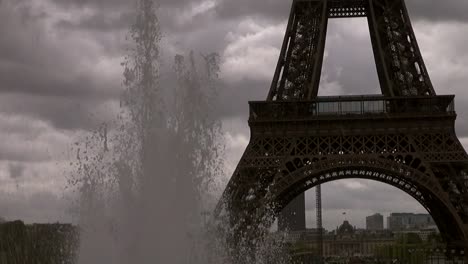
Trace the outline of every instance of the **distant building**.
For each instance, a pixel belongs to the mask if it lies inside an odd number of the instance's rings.
[[[427,242],[432,234],[433,235],[439,234],[439,231],[437,227],[433,226],[432,227],[422,228],[418,230],[408,230],[394,231],[395,236],[400,238],[405,235],[408,234],[414,234],[418,235],[420,239],[424,242]]]
[[[438,234],[439,232],[438,228],[435,226],[429,227],[431,226],[424,228],[420,230],[418,234],[422,240],[423,241],[425,242],[428,241],[429,237],[432,235]]]
[[[431,216],[428,214],[401,213],[400,213],[392,213],[387,219],[387,225],[389,230],[395,231],[414,230],[418,230],[433,226],[435,225],[435,223]]]
[[[383,219],[383,215],[382,215],[378,213],[370,216],[368,216],[366,218],[366,229],[369,230],[383,230],[384,228]]]
[[[323,231],[323,251],[324,257],[340,257],[363,256],[374,256],[377,249],[394,244],[395,240],[393,233],[384,230],[376,231],[361,230],[357,229],[345,220],[337,229],[331,232]],[[318,245],[318,235],[319,233],[317,229],[308,229],[305,231],[300,232],[298,231],[289,233],[287,242],[291,243],[295,247],[296,253],[304,254],[305,255],[309,254],[311,255],[316,254]]]

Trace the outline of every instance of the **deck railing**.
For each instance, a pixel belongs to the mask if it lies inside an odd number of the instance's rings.
[[[353,117],[361,115],[391,115],[395,116],[402,115],[425,115],[444,114],[451,115],[455,114],[454,105],[454,95],[442,95],[444,96],[398,97],[370,96],[323,97],[318,97],[317,99],[309,101],[270,101],[250,102],[250,121],[269,121],[314,119],[318,117],[345,116]]]

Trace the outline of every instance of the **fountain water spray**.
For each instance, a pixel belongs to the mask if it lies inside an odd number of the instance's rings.
[[[219,57],[215,54],[203,56],[200,64],[191,52],[187,59],[180,55],[175,56],[174,68],[177,79],[163,88],[160,82],[160,33],[155,4],[152,0],[138,0],[136,21],[129,32],[133,45],[123,64],[125,89],[121,102],[121,111],[116,121],[110,124],[104,124],[91,135],[76,145],[77,160],[74,164],[76,169],[70,181],[80,192],[80,246],[78,263],[207,263],[210,253],[206,250],[207,242],[202,212],[209,209],[206,205],[216,178],[222,173],[222,157],[223,151],[221,125],[214,115],[213,103],[216,96]]]
[[[104,124],[82,141],[76,143],[77,156],[70,182],[79,192],[79,212],[80,242],[78,263],[88,264],[99,263],[114,263],[119,264],[140,263],[234,263],[229,257],[231,251],[226,242],[231,232],[229,225],[223,223],[221,219],[215,219],[208,213],[214,206],[213,199],[223,171],[223,154],[224,150],[221,123],[217,118],[216,109],[219,63],[219,56],[215,54],[196,56],[192,52],[186,57],[179,55],[175,56],[173,70],[175,79],[161,85],[160,66],[160,44],[161,36],[155,3],[151,0],[138,0],[136,21],[130,29],[132,48],[122,64],[125,90],[121,100],[121,110],[115,122]],[[255,245],[255,255],[251,263],[284,263],[282,243],[277,239],[261,237]]]

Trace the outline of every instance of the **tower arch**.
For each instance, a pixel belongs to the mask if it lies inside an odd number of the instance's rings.
[[[428,175],[410,166],[395,162],[387,159],[375,158],[362,158],[350,157],[333,160],[324,160],[304,167],[295,171],[289,175],[278,176],[274,184],[270,187],[271,192],[265,196],[265,200],[261,203],[275,208],[274,213],[277,214],[291,201],[298,195],[312,188],[329,182],[346,179],[363,179],[377,181],[394,187],[408,194],[424,207],[433,218],[444,238],[450,243],[454,245],[458,245],[468,237],[463,228],[463,221],[458,217],[455,209],[446,198],[442,189],[435,187],[438,184],[432,180]]]
[[[389,184],[408,193],[422,204],[431,214],[449,243],[468,252],[468,155],[455,134],[455,122],[454,95],[437,95],[432,85],[414,34],[404,0],[293,0],[291,12],[277,66],[266,101],[250,102],[249,124],[251,131],[251,139],[215,211],[215,216],[226,210],[233,246],[252,245],[272,216],[301,192],[319,184],[342,178],[361,178],[375,180]],[[328,18],[367,17],[372,46],[382,95],[318,97]],[[249,263],[241,253],[235,256],[237,263]]]

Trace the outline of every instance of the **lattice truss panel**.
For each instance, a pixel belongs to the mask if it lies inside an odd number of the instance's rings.
[[[319,83],[312,83],[312,79],[319,78],[323,56],[325,33],[321,28],[326,27],[326,7],[324,1],[295,1],[293,5],[293,11],[289,20],[286,34],[279,60],[270,91],[269,100],[299,100],[307,98],[312,86],[317,86]]]
[[[416,40],[404,1],[400,0],[391,1],[385,0],[371,0],[369,23],[370,23],[372,43],[374,47],[374,52],[377,57],[377,66],[382,86],[383,93],[389,96],[434,95],[435,94]]]
[[[265,220],[264,216],[279,209],[294,197],[309,188],[328,181],[347,178],[364,178],[377,180],[397,187],[411,195],[428,209],[448,242],[456,242],[457,246],[466,247],[468,239],[468,157],[452,129],[424,128],[407,134],[378,130],[359,135],[333,135],[317,136],[322,132],[319,127],[311,133],[294,126],[295,122],[285,123],[309,118],[301,114],[310,112],[300,110],[302,106],[298,104],[295,113],[283,113],[281,109],[264,108],[273,113],[266,120],[259,120],[256,116],[262,108],[251,111],[251,121],[258,122],[259,130],[252,129],[252,138],[217,208],[217,212],[225,210],[231,213],[229,217],[233,230],[232,235],[249,243],[259,229],[254,227]],[[317,96],[323,58],[328,18],[367,16],[374,55],[382,93],[387,97],[413,96],[434,97],[435,93],[430,80],[413,31],[404,0],[294,0],[280,56],[267,101],[296,101],[311,100]],[[423,104],[414,103],[418,114],[425,113]],[[413,112],[392,110],[392,114],[411,114]],[[278,121],[281,125],[270,125],[261,121]],[[372,131],[371,127],[363,127],[364,131]],[[343,123],[344,129],[349,123]],[[271,136],[276,132],[278,136]]]
[[[328,0],[328,10],[329,10],[328,14],[329,18],[333,18],[354,17],[362,17],[367,15],[366,1],[362,0],[349,0],[345,1],[341,0]]]
[[[369,25],[372,44],[382,91],[386,96],[404,96],[435,95],[435,93],[424,62],[403,0],[388,1],[382,0],[363,1],[358,0],[312,1],[296,0],[294,3],[281,53],[267,100],[304,100],[313,98],[317,95],[320,78],[328,20],[328,18],[367,16]]]
[[[346,165],[345,160],[359,159],[353,164],[363,164],[368,163],[377,168],[386,168],[391,171],[397,171],[409,167],[424,177],[416,180],[426,185],[433,193],[437,193],[443,197],[442,192],[446,193],[459,216],[468,222],[468,192],[468,157],[464,149],[454,135],[450,133],[430,133],[412,135],[398,134],[339,136],[283,137],[268,137],[254,136],[251,141],[240,163],[236,175],[238,191],[241,196],[235,195],[241,200],[254,200],[259,194],[260,198],[268,193],[273,183],[279,184],[277,179],[281,179],[283,185],[287,186],[289,181],[293,181],[296,173],[304,168],[314,168],[312,170],[322,170],[342,167]],[[321,175],[315,179],[309,179],[311,183],[332,177],[339,177],[350,174],[364,176],[364,178],[372,178],[399,187],[404,190],[425,205],[423,193],[409,181],[399,176],[401,174],[390,175],[383,172],[344,168],[340,171]],[[326,168],[315,168],[316,164],[331,166]],[[440,166],[440,164],[459,164],[453,165]],[[291,192],[292,197],[297,194]],[[341,166],[336,161],[342,162]]]
[[[466,213],[468,212],[468,162],[458,162],[454,163],[438,163],[432,164],[431,168],[442,188],[449,195],[449,199],[456,209],[465,221],[467,221],[468,216]],[[465,214],[462,214],[463,211]]]
[[[427,134],[407,135],[399,134],[340,136],[292,137],[254,137],[251,142],[249,147],[246,151],[242,166],[263,167],[276,166],[282,161],[277,158],[287,157],[304,156],[317,158],[337,156],[351,154],[371,154],[379,156],[390,156],[400,160],[406,164],[412,163],[414,166],[418,167],[422,159],[427,162],[456,161],[463,161],[468,159],[464,149],[454,135],[450,133],[429,133]],[[416,153],[421,157],[418,159],[411,155]]]

